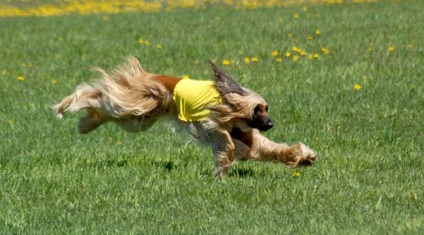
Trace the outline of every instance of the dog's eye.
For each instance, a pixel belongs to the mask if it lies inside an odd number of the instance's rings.
[[[269,108],[268,104],[265,108],[265,111],[268,112]]]
[[[259,105],[254,108],[254,113],[257,113],[261,111],[261,109]]]

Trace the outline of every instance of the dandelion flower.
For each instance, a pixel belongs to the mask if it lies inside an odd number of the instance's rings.
[[[249,57],[245,57],[244,60],[245,63],[250,63],[250,58]]]
[[[275,51],[272,52],[272,56],[276,57],[277,55],[278,57],[279,52],[275,50]]]
[[[279,57],[277,58],[276,59],[277,62],[282,62],[284,60],[280,57]]]
[[[355,84],[354,86],[354,90],[360,90],[362,88],[360,84]]]
[[[222,64],[225,65],[230,65],[230,60],[226,60],[226,59],[222,61]]]
[[[144,39],[141,38],[137,41],[141,44],[144,44],[145,40],[144,42]]]
[[[294,55],[292,59],[294,63],[295,62],[299,59],[299,58],[300,57],[296,55],[295,56]]]
[[[328,49],[324,47],[322,49],[321,47],[321,52],[324,54],[329,54],[330,53]]]
[[[319,54],[317,53],[316,53],[312,54],[312,55],[314,59],[318,59],[319,58]]]
[[[315,32],[316,35],[321,35],[321,33],[320,29],[317,29]]]
[[[158,49],[162,49],[162,44],[157,44],[156,48]]]
[[[259,61],[258,57],[252,57],[251,60],[253,62],[258,62]]]
[[[299,18],[301,16],[297,13],[296,12],[293,16],[295,19]]]
[[[393,46],[389,46],[388,49],[389,52],[391,52],[395,51],[395,47]]]
[[[18,76],[17,79],[20,81],[24,81],[26,79],[22,76]]]
[[[413,50],[413,45],[412,44],[408,44],[407,47],[407,49],[411,50],[412,48]]]
[[[307,53],[305,53],[307,52],[302,50],[300,53],[301,56],[306,56]]]
[[[52,84],[57,84],[57,80],[53,79],[52,82]]]
[[[190,76],[186,74],[182,76],[182,79],[189,79],[190,77]]]
[[[300,175],[300,173],[298,172],[294,172],[291,174],[295,177],[299,177]]]
[[[301,49],[296,46],[293,46],[292,48],[292,52],[293,51],[300,53],[301,51]]]
[[[286,52],[285,55],[286,57],[290,57],[291,55],[291,53],[290,52]]]
[[[308,35],[307,38],[307,40],[310,40],[308,41],[313,40],[313,36],[312,35]]]
[[[146,42],[144,43],[146,46],[150,46],[152,44],[148,41],[144,41]]]

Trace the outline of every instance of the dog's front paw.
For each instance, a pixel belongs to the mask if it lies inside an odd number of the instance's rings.
[[[289,156],[290,156],[289,160],[286,164],[291,167],[307,166],[311,166],[318,157],[318,156],[314,151],[304,144],[303,143],[299,143],[290,147]]]

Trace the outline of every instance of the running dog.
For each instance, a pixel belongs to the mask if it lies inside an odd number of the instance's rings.
[[[79,119],[78,132],[85,135],[101,125],[110,122],[115,123],[125,130],[131,132],[140,132],[149,129],[159,118],[167,116],[175,119],[186,127],[187,131],[194,139],[211,146],[216,166],[216,176],[220,178],[228,174],[228,169],[236,159],[281,162],[290,167],[306,166],[311,165],[317,158],[317,154],[303,143],[299,143],[292,146],[282,143],[276,143],[261,135],[260,131],[266,131],[274,126],[268,114],[268,105],[261,96],[250,90],[239,86],[227,72],[219,68],[211,62],[214,75],[214,81],[204,81],[188,79],[180,79],[175,77],[148,73],[141,66],[137,58],[129,58],[127,64],[118,67],[109,74],[99,68],[95,68],[101,75],[100,79],[89,84],[85,83],[78,86],[73,94],[66,97],[59,103],[53,106],[54,113],[58,118],[62,118],[65,112],[76,112],[85,108],[87,114]]]

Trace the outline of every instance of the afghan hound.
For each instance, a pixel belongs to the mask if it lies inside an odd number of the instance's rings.
[[[194,139],[211,146],[216,166],[216,176],[220,178],[228,174],[228,169],[236,159],[243,160],[251,159],[261,161],[281,162],[290,167],[295,167],[312,164],[317,158],[317,154],[301,142],[292,146],[282,143],[276,143],[261,135],[260,131],[265,131],[272,128],[273,124],[268,113],[268,105],[261,96],[250,90],[239,86],[227,72],[219,68],[211,62],[214,75],[214,81],[204,81],[188,79],[181,79],[169,76],[147,73],[136,58],[129,58],[128,63],[108,73],[99,68],[95,68],[101,75],[100,79],[89,84],[85,83],[78,86],[73,94],[66,97],[59,103],[53,106],[54,113],[58,118],[62,118],[65,112],[76,112],[85,108],[87,113],[78,121],[78,131],[82,134],[87,134],[103,124],[109,122],[115,123],[125,130],[131,132],[138,132],[147,130],[160,118],[166,116],[173,118],[185,126],[188,132]]]

